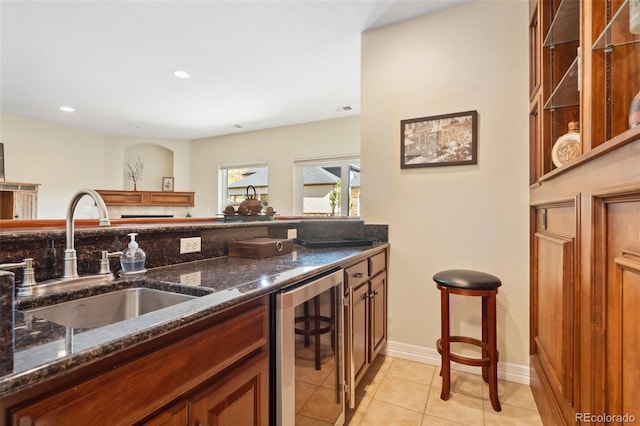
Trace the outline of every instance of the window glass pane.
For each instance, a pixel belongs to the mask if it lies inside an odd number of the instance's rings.
[[[306,161],[297,165],[304,188],[298,189],[302,199],[302,206],[298,205],[302,212],[303,216],[359,216],[360,212],[360,160],[356,159],[338,159],[327,161]]]
[[[303,216],[319,216],[340,215],[340,205],[341,171],[339,167],[304,166],[302,171],[304,184],[303,193]]]
[[[349,212],[348,216],[360,216],[360,162],[358,161],[356,162],[349,162],[348,167],[348,176],[349,180],[348,189],[348,204]]]
[[[222,208],[228,205],[237,206],[246,198],[248,190],[250,195],[253,195],[253,190],[248,186],[254,186],[258,198],[265,206],[268,205],[268,167],[236,167],[238,168],[230,167],[221,170],[221,189],[222,199],[224,200]]]

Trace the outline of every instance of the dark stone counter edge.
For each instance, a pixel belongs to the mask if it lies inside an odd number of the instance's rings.
[[[380,243],[358,253],[334,262],[326,264],[308,272],[293,276],[274,285],[254,290],[222,302],[211,305],[149,327],[103,345],[99,345],[89,350],[61,358],[54,361],[20,373],[7,375],[0,378],[0,397],[3,398],[58,377],[124,350],[151,340],[217,314],[240,304],[277,291],[292,284],[311,278],[336,268],[345,266],[366,258],[372,254],[389,247],[389,243]]]
[[[156,233],[186,231],[194,230],[199,231],[217,229],[247,228],[268,226],[275,227],[284,227],[307,223],[312,224],[336,224],[340,223],[359,224],[365,224],[362,219],[351,218],[337,219],[293,220],[260,221],[250,222],[198,222],[190,223],[186,222],[180,223],[146,223],[117,224],[103,227],[97,226],[83,226],[75,225],[75,237],[87,237],[111,234],[115,232],[121,233],[138,232],[142,230],[156,232]],[[0,229],[0,234],[3,238],[36,239],[53,236],[66,236],[66,228],[62,227],[20,230]]]

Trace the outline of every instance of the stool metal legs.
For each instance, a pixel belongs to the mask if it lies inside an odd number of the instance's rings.
[[[448,400],[450,393],[450,365],[451,361],[466,365],[481,367],[483,380],[489,384],[490,400],[494,410],[501,411],[498,395],[497,363],[498,359],[496,323],[496,296],[497,290],[466,290],[450,288],[438,285],[441,293],[441,337],[437,342],[437,348],[442,357],[442,364],[441,369],[442,383],[441,400]],[[480,296],[482,300],[482,340],[469,337],[450,335],[450,313],[449,294],[454,294],[470,296]],[[481,358],[471,358],[457,354],[451,352],[451,342],[458,342],[472,344],[481,348]]]

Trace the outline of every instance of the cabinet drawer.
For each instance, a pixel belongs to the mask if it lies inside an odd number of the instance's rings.
[[[378,273],[386,269],[386,253],[384,251],[380,253],[373,256],[369,258],[369,276],[373,277]]]
[[[368,261],[364,260],[350,267],[345,270],[346,278],[346,282],[347,286],[352,287],[356,287],[361,284],[367,281],[369,277],[368,270]]]

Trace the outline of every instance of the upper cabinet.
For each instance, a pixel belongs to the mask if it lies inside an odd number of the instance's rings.
[[[37,197],[40,184],[15,182],[0,182],[0,219],[37,219]]]
[[[640,90],[640,35],[631,33],[629,26],[629,0],[582,1],[578,0],[532,0],[530,10],[530,124],[531,162],[530,183],[535,184],[558,173],[556,169],[568,168],[611,148],[609,145],[624,143],[637,137],[640,129],[629,129],[629,111],[633,98]],[[569,132],[570,124],[579,128],[579,142],[555,144],[559,139]],[[576,134],[569,139],[578,139]]]

